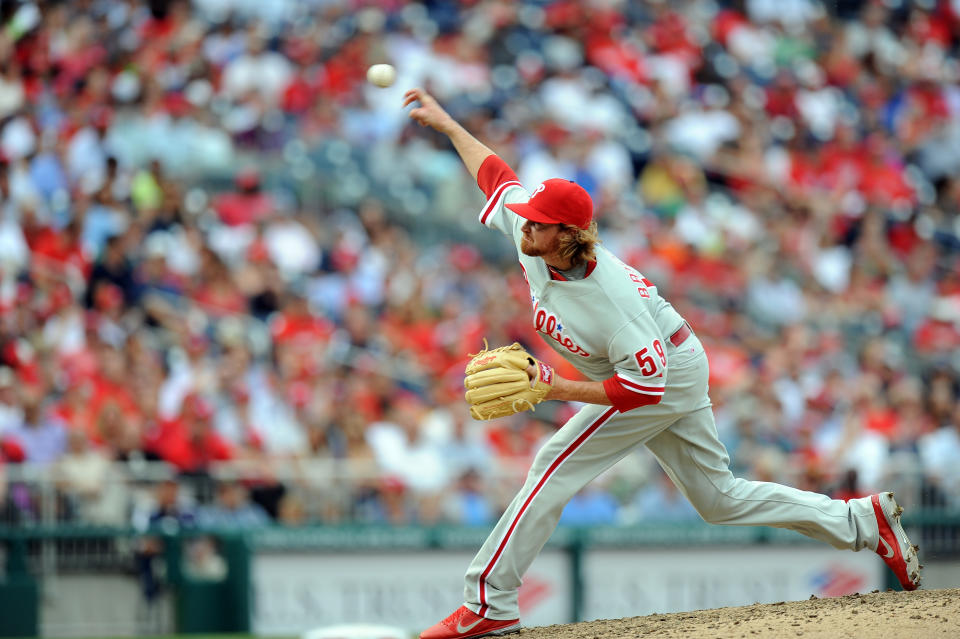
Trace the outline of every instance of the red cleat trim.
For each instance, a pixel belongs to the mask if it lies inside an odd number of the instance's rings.
[[[509,620],[493,620],[477,615],[462,605],[448,617],[420,634],[420,639],[468,639],[492,635],[502,635],[517,631],[521,628],[519,619]]]
[[[879,530],[879,539],[876,551],[895,574],[905,591],[913,591],[920,586],[920,568],[917,552],[917,547],[912,545],[900,523],[900,514],[902,510],[893,498],[893,492],[871,495],[871,501],[877,519]]]

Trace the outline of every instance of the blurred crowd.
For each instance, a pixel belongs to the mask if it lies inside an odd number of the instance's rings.
[[[46,506],[61,519],[115,523],[158,521],[173,507],[183,520],[256,526],[266,522],[490,523],[507,504],[537,448],[576,407],[555,403],[490,424],[471,421],[462,400],[462,365],[483,345],[519,341],[571,377],[577,373],[547,350],[530,325],[529,295],[509,243],[473,221],[483,198],[444,139],[409,122],[400,104],[404,89],[422,85],[515,169],[528,190],[547,177],[573,178],[592,194],[604,244],[645,274],[690,322],[708,350],[716,421],[736,473],[846,497],[905,486],[921,505],[960,505],[960,0],[611,0],[569,1],[151,0],[35,0],[0,4],[0,493],[4,521],[35,521]],[[648,456],[638,452],[579,493],[563,515],[565,524],[621,523],[697,517]],[[132,508],[121,487],[153,461],[182,478],[219,477],[215,488],[183,495],[163,481],[146,509]],[[381,90],[364,83],[366,66],[387,60],[399,70],[396,86]],[[18,468],[56,481],[58,500],[45,506]]]

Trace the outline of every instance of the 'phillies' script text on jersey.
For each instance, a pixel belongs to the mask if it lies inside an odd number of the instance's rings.
[[[589,353],[576,343],[568,336],[564,335],[563,326],[557,316],[544,307],[531,287],[530,293],[533,310],[533,325],[536,330],[548,336],[572,353],[584,357],[590,357]],[[521,262],[521,268],[529,287],[529,278]]]

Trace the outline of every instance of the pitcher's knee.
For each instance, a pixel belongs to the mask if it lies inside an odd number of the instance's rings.
[[[720,495],[719,498],[709,503],[693,503],[694,507],[700,515],[707,523],[716,524],[723,524],[728,523],[733,519],[732,514],[732,501]]]
[[[705,492],[701,491],[695,495],[691,494],[690,500],[695,509],[706,522],[713,524],[721,524],[728,523],[735,518],[735,513],[738,507],[738,501],[730,497],[727,489],[732,486],[732,482],[724,486],[712,486],[711,490]]]
[[[709,507],[697,507],[695,504],[695,508],[705,522],[712,524],[721,524],[726,523],[727,520],[726,511],[714,504]]]

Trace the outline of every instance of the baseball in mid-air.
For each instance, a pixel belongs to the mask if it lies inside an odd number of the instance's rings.
[[[383,88],[391,86],[394,82],[396,78],[396,70],[392,65],[384,63],[380,63],[370,66],[367,72],[367,79],[370,83]]]

